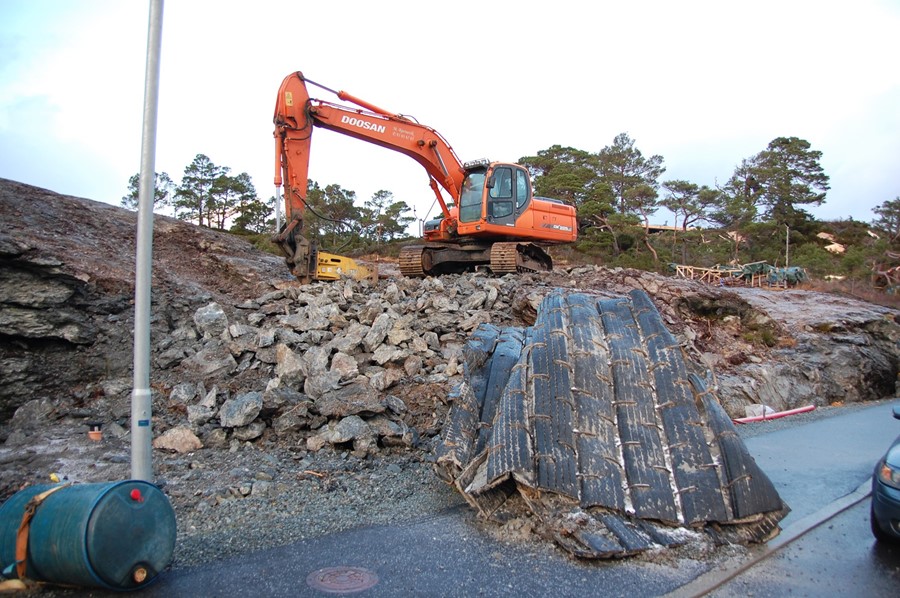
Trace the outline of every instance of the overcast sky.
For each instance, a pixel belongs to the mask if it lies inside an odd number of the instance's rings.
[[[824,206],[812,210],[817,217],[872,220],[871,208],[900,196],[900,70],[896,40],[900,26],[900,4],[897,0],[811,1],[556,1],[344,2],[168,0],[164,12],[156,167],[179,182],[185,167],[200,153],[236,174],[246,171],[263,199],[274,194],[273,108],[278,87],[286,75],[299,69],[311,79],[393,111],[411,115],[442,133],[463,161],[479,158],[513,161],[557,144],[597,153],[625,131],[645,156],[660,154],[667,169],[661,180],[686,179],[703,186],[725,183],[739,163],[763,150],[775,137],[796,135],[823,153],[821,163],[832,184]],[[68,194],[116,204],[126,192],[129,177],[139,170],[149,2],[134,0],[0,0],[0,176]],[[407,157],[328,131],[315,131],[309,176],[323,185],[335,183],[355,192],[361,202],[383,188],[411,205],[422,219],[434,203],[425,170]],[[312,91],[316,98],[334,100],[324,92]]]

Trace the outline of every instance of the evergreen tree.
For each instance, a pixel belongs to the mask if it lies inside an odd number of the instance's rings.
[[[324,195],[324,191],[316,181],[309,179],[307,186],[307,195],[306,202],[307,206],[312,206],[312,210],[305,208],[302,230],[296,231],[300,234],[310,239],[319,239],[320,224],[321,222],[314,212],[316,209],[324,209],[325,202]]]
[[[615,137],[613,144],[594,154],[574,148],[555,145],[532,156],[520,158],[519,162],[527,167],[534,178],[535,194],[561,199],[576,206],[579,226],[583,233],[593,227],[607,236],[615,256],[622,251],[620,236],[627,227],[638,224],[638,217],[647,223],[650,217],[658,208],[657,199],[658,177],[664,172],[662,156],[644,157],[627,134],[623,133]]]
[[[656,155],[647,158],[634,146],[635,142],[625,133],[621,133],[615,137],[612,145],[604,148],[598,153],[599,173],[603,181],[611,189],[618,211],[623,214],[637,214],[644,217],[655,212],[656,190],[658,186],[658,179],[665,171],[662,156]]]
[[[416,219],[409,214],[411,210],[404,201],[395,201],[391,192],[384,190],[379,190],[364,205],[361,211],[361,225],[366,237],[380,243],[405,236],[406,227]]]
[[[337,184],[328,185],[323,190],[313,181],[309,181],[304,235],[309,239],[318,241],[323,249],[336,252],[345,247],[358,243],[361,226],[361,210],[354,204],[356,195],[353,191],[343,189]]]
[[[756,189],[757,203],[763,208],[762,217],[782,225],[787,225],[792,229],[804,229],[813,217],[802,207],[809,205],[818,206],[824,203],[829,186],[829,178],[824,172],[820,164],[821,152],[812,150],[809,142],[795,137],[778,137],[768,144],[768,148],[750,160],[749,167],[749,174]]]
[[[599,180],[597,157],[583,150],[555,145],[547,149],[539,151],[536,156],[522,157],[518,162],[528,169],[534,181],[534,191],[536,195],[550,197],[568,202],[578,208],[588,201],[596,200],[596,187]]]
[[[255,197],[247,203],[239,207],[238,213],[234,219],[231,231],[241,233],[252,233],[259,234],[267,232],[274,232],[274,223],[272,219],[274,208],[275,200],[274,196],[270,196],[270,198],[265,202]]]
[[[752,172],[752,165],[750,161],[745,159],[735,170],[734,174],[723,187],[719,189],[719,202],[713,206],[709,213],[710,220],[724,228],[731,230],[736,230],[745,226],[754,221],[758,214],[757,206],[761,189],[760,185]]]
[[[640,183],[626,190],[623,198],[629,207],[628,213],[639,216],[645,228],[649,227],[649,217],[658,210],[657,198],[658,196],[657,189],[649,184],[645,183]]]
[[[667,190],[667,194],[660,203],[676,215],[676,225],[680,215],[682,230],[687,230],[691,225],[710,219],[709,212],[716,209],[720,204],[720,194],[718,190],[712,189],[705,185],[701,187],[696,184],[683,180],[665,181],[662,186]]]
[[[888,235],[890,244],[896,243],[900,237],[900,195],[896,199],[886,201],[872,210],[878,217],[872,224],[884,232]]]
[[[219,177],[228,174],[229,168],[216,166],[206,155],[198,154],[189,166],[185,168],[181,183],[175,193],[174,205],[176,212],[176,217],[180,219],[194,221],[201,225],[211,226],[215,207],[215,201],[213,195],[214,187]]]
[[[154,186],[154,193],[153,204],[154,208],[168,205],[172,193],[174,189],[174,183],[166,172],[155,173]],[[121,202],[121,206],[131,210],[137,210],[139,206],[140,173],[136,173],[130,177],[128,185],[128,194],[122,197]]]
[[[216,228],[224,230],[227,222],[230,218],[242,212],[249,205],[254,202],[258,202],[255,189],[248,174],[245,172],[235,176],[223,174],[216,178],[210,192],[210,198],[208,203],[210,218],[210,225],[215,224]]]

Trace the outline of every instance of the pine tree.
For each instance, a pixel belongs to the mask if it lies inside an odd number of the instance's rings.
[[[770,142],[767,148],[749,161],[747,184],[753,187],[752,191],[758,204],[762,209],[762,218],[795,229],[803,229],[813,218],[802,206],[819,206],[824,202],[829,186],[829,178],[820,166],[821,152],[812,150],[809,142],[795,137],[779,137]]]
[[[168,205],[174,188],[174,183],[166,172],[155,173],[154,185],[155,183],[153,204],[154,208]],[[136,173],[130,177],[128,185],[128,194],[122,197],[121,202],[121,206],[131,210],[137,210],[139,206],[140,173]]]
[[[206,225],[211,227],[214,214],[215,204],[213,193],[214,187],[219,177],[228,174],[229,168],[216,166],[206,155],[198,154],[189,166],[185,168],[181,183],[175,193],[174,205],[177,218],[196,222],[201,226]]]
[[[612,191],[619,212],[623,214],[637,214],[645,217],[656,211],[656,190],[658,186],[658,179],[665,171],[662,156],[656,155],[647,158],[634,146],[635,142],[625,133],[621,133],[615,137],[612,145],[604,148],[597,155],[599,163],[599,174]],[[654,192],[649,194],[647,187]]]
[[[900,237],[900,195],[896,199],[886,201],[872,210],[879,217],[873,223],[873,225],[885,232],[888,236],[891,244],[896,243]]]

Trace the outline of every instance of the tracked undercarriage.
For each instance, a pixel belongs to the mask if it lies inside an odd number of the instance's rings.
[[[472,271],[482,268],[489,268],[492,273],[499,276],[510,273],[552,271],[552,259],[538,244],[526,242],[498,242],[491,244],[466,244],[430,243],[403,247],[399,259],[400,270],[403,275],[409,277],[418,277]]]

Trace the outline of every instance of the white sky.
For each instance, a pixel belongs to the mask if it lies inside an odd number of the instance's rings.
[[[408,114],[441,132],[463,161],[478,158],[511,161],[557,144],[596,153],[626,131],[644,155],[662,154],[667,170],[661,180],[686,179],[703,186],[726,182],[741,161],[761,151],[777,136],[797,136],[823,153],[821,163],[832,184],[824,206],[811,210],[819,218],[873,219],[871,208],[900,196],[900,70],[896,40],[900,25],[900,3],[895,0],[758,0],[754,2],[643,0],[626,2],[571,0],[549,2],[462,0],[450,3],[345,0],[341,2],[168,0],[164,13],[156,166],[177,181],[198,152],[235,173],[248,172],[261,198],[273,195],[274,151],[272,116],[278,86],[286,75],[297,70],[332,89],[342,89],[388,110]],[[149,2],[133,0],[0,0],[0,176],[64,193],[117,204],[127,190],[128,178],[139,171]],[[323,185],[337,183],[364,201],[383,188],[415,207],[421,219],[434,203],[425,171],[409,158],[323,129],[314,134],[310,176]],[[313,89],[314,97],[337,99]]]

